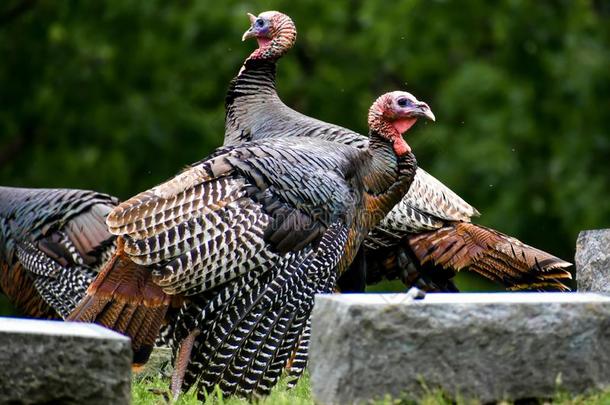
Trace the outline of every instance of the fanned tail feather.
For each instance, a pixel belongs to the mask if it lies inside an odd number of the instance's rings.
[[[470,223],[458,222],[437,230],[410,236],[407,242],[422,265],[430,262],[441,267],[457,271],[468,268],[493,281],[498,282],[513,290],[529,289],[542,290],[548,289],[566,291],[570,289],[561,281],[572,279],[571,273],[567,269],[571,264],[545,252],[527,245],[516,239],[494,230]]]
[[[151,271],[147,268],[134,263],[123,253],[123,242],[119,239],[119,245],[114,255],[105,266],[87,291],[87,295],[70,315],[67,320],[96,323],[128,336],[132,339],[132,347],[134,354],[134,364],[141,364],[146,362],[153,347],[171,300],[153,281]]]

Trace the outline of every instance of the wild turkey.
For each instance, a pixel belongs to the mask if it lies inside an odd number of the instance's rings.
[[[369,120],[371,131],[369,148],[356,149],[350,146],[306,137],[270,139],[222,149],[192,166],[171,180],[123,202],[107,218],[111,233],[119,236],[117,253],[89,289],[87,297],[74,312],[74,319],[98,322],[123,332],[133,320],[129,304],[135,302],[156,312],[130,332],[155,336],[172,296],[185,300],[173,320],[171,340],[178,365],[174,388],[179,389],[184,371],[187,388],[199,381],[200,397],[210,392],[217,383],[225,394],[246,396],[269,393],[296,347],[301,347],[315,293],[332,292],[338,274],[348,267],[369,231],[407,191],[416,170],[415,158],[401,135],[420,118],[434,119],[430,108],[406,92],[392,92],[379,97],[370,109]]]
[[[374,283],[385,277],[390,278],[399,277],[408,285],[416,285],[426,290],[441,291],[458,291],[450,279],[461,269],[468,268],[511,289],[569,289],[560,280],[571,279],[571,274],[564,269],[571,264],[494,230],[470,223],[472,217],[479,215],[478,211],[423,169],[418,168],[413,184],[407,194],[365,241],[363,256],[366,262],[366,274],[361,273],[365,267],[360,261],[355,261],[353,267],[339,280],[342,291],[363,291],[366,283]],[[256,16],[249,14],[251,26],[241,39],[256,38],[259,46],[246,60],[238,75],[232,80],[226,99],[226,124],[225,145],[237,145],[243,142],[280,136],[307,136],[339,142],[361,148],[367,148],[367,139],[349,129],[326,123],[304,115],[286,106],[277,95],[275,83],[277,61],[295,44],[296,28],[291,19],[280,12],[268,11]]]
[[[117,199],[107,195],[91,191],[64,189],[32,189],[0,187],[0,288],[23,316],[39,318],[65,318],[84,296],[87,288],[102,265],[112,254],[116,237],[108,232],[104,218],[118,203]]]

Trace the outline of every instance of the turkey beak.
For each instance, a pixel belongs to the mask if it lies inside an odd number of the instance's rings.
[[[242,37],[242,41],[245,41],[250,38],[254,38],[256,35],[253,29],[251,28],[245,32]]]
[[[254,25],[254,21],[255,22],[257,17],[250,13],[246,13],[249,18],[251,25],[251,27],[244,33],[242,37],[242,41],[244,41],[250,38],[254,38],[256,35],[253,29]]]
[[[428,105],[424,102],[418,102],[414,104],[413,111],[413,115],[419,117],[425,118],[429,120],[434,122],[435,120],[435,116]]]

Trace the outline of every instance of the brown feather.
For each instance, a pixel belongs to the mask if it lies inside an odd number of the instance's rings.
[[[126,330],[138,308],[137,306],[130,304],[124,306],[121,314],[116,321],[115,326],[111,329],[118,331],[123,331],[122,334]]]
[[[117,250],[88,289],[87,295],[69,317],[68,320],[87,322],[94,322],[131,337],[134,354],[134,361],[139,363],[145,361],[149,355],[168,308],[172,300],[153,282],[151,272],[148,268],[135,264],[123,252],[123,238],[119,238]]]
[[[571,273],[564,268],[571,266],[571,264],[540,250],[527,245],[516,239],[503,234],[497,231],[467,222],[455,222],[437,230],[422,233],[408,237],[408,243],[415,255],[422,264],[431,262],[446,269],[452,269],[456,271],[466,268],[479,273],[485,277],[501,283],[513,289],[552,287],[562,290],[569,288],[558,280],[571,279]]]
[[[18,262],[10,266],[6,263],[2,262],[0,265],[0,291],[4,293],[9,299],[12,305],[24,316],[42,319],[61,319],[60,315],[48,305],[42,298],[36,289],[33,282],[22,265]]]
[[[101,204],[93,205],[90,210],[79,215],[66,224],[65,231],[68,236],[79,252],[90,265],[93,259],[87,255],[93,251],[105,241],[112,237],[108,230],[105,222],[105,218],[112,208],[107,205]]]

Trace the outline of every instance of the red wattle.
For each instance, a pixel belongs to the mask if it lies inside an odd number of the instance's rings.
[[[399,137],[394,140],[393,145],[393,149],[395,153],[398,157],[403,155],[411,152],[411,148],[410,147],[402,137]]]
[[[404,119],[399,119],[393,122],[392,123],[392,124],[397,131],[401,134],[405,133],[407,131],[417,122],[417,118],[402,118]]]

